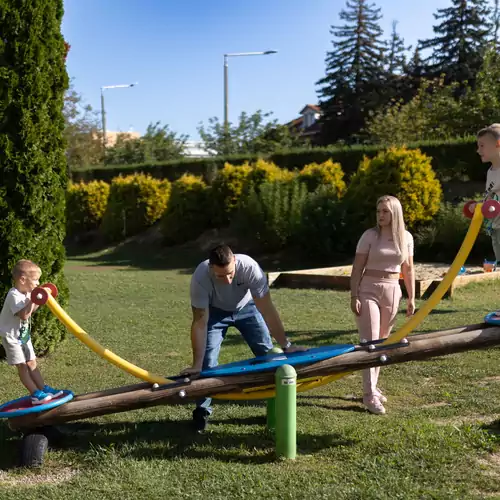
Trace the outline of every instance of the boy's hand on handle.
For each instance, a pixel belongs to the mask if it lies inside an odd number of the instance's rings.
[[[413,300],[408,300],[407,305],[407,310],[406,314],[408,318],[409,317],[412,316],[415,312],[415,301]]]
[[[358,298],[356,297],[351,297],[351,309],[353,313],[357,316],[361,315],[360,314],[361,308],[361,304]]]

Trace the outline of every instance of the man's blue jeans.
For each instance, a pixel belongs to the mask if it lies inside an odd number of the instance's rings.
[[[251,301],[240,310],[233,313],[216,308],[210,306],[207,333],[207,341],[203,366],[203,370],[217,366],[221,345],[225,337],[229,327],[235,327],[241,334],[255,356],[261,356],[266,354],[273,346],[272,340],[267,326],[262,316],[258,310],[254,302]],[[210,408],[211,398],[205,398],[196,402],[198,407],[204,407],[210,414],[213,410]]]

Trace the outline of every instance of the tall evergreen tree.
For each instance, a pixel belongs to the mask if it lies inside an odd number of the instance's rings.
[[[500,0],[494,0],[494,6],[492,22],[493,28],[493,37],[492,35],[493,46],[496,51],[500,50],[498,36],[499,38],[500,18]]]
[[[11,285],[11,269],[17,260],[23,258],[35,261],[42,269],[42,282],[50,281],[56,284],[60,291],[63,305],[67,296],[67,289],[63,273],[65,254],[63,243],[65,227],[65,191],[67,182],[65,148],[63,137],[64,123],[63,109],[64,93],[69,84],[65,66],[66,47],[61,32],[61,23],[63,15],[63,0],[0,0],[0,296],[4,297]],[[52,349],[64,336],[64,329],[44,306],[35,314],[32,333],[34,344],[39,354]]]
[[[444,9],[439,9],[434,17],[440,23],[432,28],[437,37],[419,42],[421,50],[432,50],[431,54],[424,60],[427,76],[432,77],[437,77],[444,73],[446,82],[456,81],[462,85],[467,81],[473,86],[476,74],[481,66],[483,53],[489,39],[491,26],[489,22],[490,10],[485,0],[452,0],[452,6]]]
[[[409,63],[408,62],[408,53],[411,49],[411,46],[406,46],[404,40],[397,30],[397,21],[393,21],[391,35],[388,44],[386,67],[386,80],[383,93],[384,99],[381,105],[393,99],[402,99],[405,101],[412,97],[413,93],[409,90],[411,86],[411,79],[408,74]]]
[[[376,108],[380,99],[380,92],[383,82],[385,55],[386,46],[382,38],[382,30],[379,24],[381,17],[380,9],[366,0],[347,0],[346,8],[340,12],[340,19],[346,23],[342,26],[332,26],[330,31],[334,38],[332,42],[333,48],[326,56],[326,76],[316,83],[321,87],[318,92],[323,113],[322,122],[322,134],[324,143],[331,143],[341,139],[347,140],[360,131],[370,110]]]
[[[420,52],[420,48],[417,46],[411,58],[408,62],[406,68],[406,74],[405,97],[409,99],[413,98],[420,87],[425,76],[424,71],[424,64],[421,57]]]
[[[403,74],[406,70],[407,64],[407,56],[408,52],[411,48],[411,46],[407,47],[405,45],[404,40],[398,32],[397,27],[398,22],[395,19],[392,23],[392,27],[391,36],[388,44],[387,65],[387,70],[390,75],[396,74],[399,75]]]

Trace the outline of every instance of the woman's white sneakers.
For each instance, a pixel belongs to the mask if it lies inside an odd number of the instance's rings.
[[[371,413],[379,415],[382,415],[386,413],[386,411],[382,403],[380,398],[377,396],[373,396],[369,398],[363,398],[363,402],[366,407]]]

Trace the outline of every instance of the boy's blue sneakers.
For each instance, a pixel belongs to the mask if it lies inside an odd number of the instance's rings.
[[[41,405],[46,403],[50,401],[53,397],[52,395],[40,390],[38,390],[33,393],[31,397],[31,401],[32,405]]]
[[[53,399],[63,395],[63,392],[64,391],[55,389],[47,385],[45,385],[43,391],[44,392],[51,395]]]

